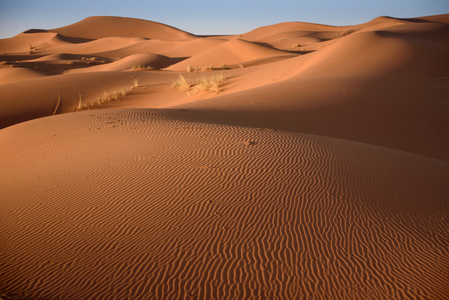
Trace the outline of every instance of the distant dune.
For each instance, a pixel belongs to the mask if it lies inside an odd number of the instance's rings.
[[[299,22],[280,23],[233,36],[198,36],[158,22],[118,17],[91,17],[71,25],[51,30],[31,29],[0,42],[0,299],[10,299],[449,299],[449,130],[449,14],[408,19],[380,17],[360,25],[340,27]]]

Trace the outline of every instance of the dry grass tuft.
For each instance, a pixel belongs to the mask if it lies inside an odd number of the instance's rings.
[[[199,70],[197,67],[195,67],[188,65],[186,68],[187,72],[191,73],[195,72]]]
[[[30,44],[29,46],[28,53],[31,54],[35,52],[37,47],[37,45],[35,44]]]
[[[225,78],[224,75],[220,74],[221,75],[216,75],[210,78],[206,78],[205,76],[201,77],[197,84],[194,87],[195,90],[201,92],[206,92],[217,93],[221,90],[222,84]]]
[[[202,76],[197,82],[193,84],[189,83],[183,75],[180,75],[178,79],[173,82],[172,86],[179,89],[184,92],[188,92],[192,90],[197,93],[200,92],[204,92],[217,93],[221,90],[224,79],[225,81],[225,76],[222,74],[217,74],[211,77]]]
[[[185,92],[189,90],[191,86],[183,75],[180,75],[178,79],[173,82],[172,87],[177,88],[184,92]]]
[[[214,69],[214,68],[213,64],[212,64],[205,66],[200,69],[203,71],[213,71]]]
[[[92,103],[88,104],[87,103],[83,103],[83,95],[81,91],[79,91],[78,96],[78,101],[77,106],[74,111],[79,111],[81,110],[93,108],[106,102],[115,101],[120,99],[121,98],[126,96],[131,91],[135,88],[139,86],[139,84],[138,79],[135,79],[132,84],[127,88],[122,88],[115,90],[111,92],[104,92],[103,96],[102,96],[98,98],[97,99],[96,103]]]
[[[134,65],[133,67],[132,65],[132,70],[155,70],[155,68],[154,67],[149,65],[150,66],[140,65]]]

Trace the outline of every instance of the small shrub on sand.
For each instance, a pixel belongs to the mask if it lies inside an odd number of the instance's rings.
[[[115,91],[110,95],[110,99],[116,100],[127,95],[128,94],[128,90],[126,89],[121,89],[116,91]]]
[[[93,62],[97,60],[97,58],[95,57],[83,57],[80,59],[85,60],[91,62]]]
[[[156,69],[152,66],[136,65],[135,64],[132,68],[132,70],[154,70]]]
[[[115,101],[119,99],[120,97],[124,97],[134,88],[134,84],[132,87],[128,88],[124,88],[116,90],[110,93],[104,92],[104,94],[103,96],[98,98],[97,101],[97,105],[100,105],[106,102]],[[86,108],[90,108],[96,106],[93,104],[88,107],[83,107]]]
[[[187,71],[187,72],[191,73],[196,71],[196,68],[192,67],[193,66],[188,65],[186,69]]]
[[[111,92],[104,92],[103,96],[97,98],[97,102],[88,104],[83,101],[83,95],[81,91],[79,91],[78,96],[78,102],[75,111],[80,111],[80,110],[93,108],[98,105],[100,105],[106,102],[114,101],[119,100],[119,98],[127,96],[130,91],[139,86],[138,79],[134,79],[133,84],[126,88],[122,88],[115,90]]]
[[[220,74],[221,75],[216,75],[210,78],[206,78],[205,76],[201,77],[197,84],[194,87],[195,90],[200,91],[208,92],[217,93],[219,92],[222,86],[222,84],[225,78],[224,75]]]
[[[205,66],[200,70],[205,71],[213,71],[214,69],[214,68],[213,64],[212,64]]]
[[[173,82],[172,86],[179,89],[184,92],[190,89],[191,85],[187,82],[186,78],[182,75],[181,74],[177,80]]]
[[[303,46],[299,43],[297,43],[293,45],[292,48],[295,48]]]
[[[78,93],[78,101],[76,109],[76,111],[82,110],[83,108],[87,108],[87,105],[86,107],[84,103],[83,105],[83,100],[82,93],[80,90]]]
[[[218,93],[221,89],[224,79],[225,81],[225,76],[222,74],[218,74],[211,77],[207,77],[203,76],[194,84],[190,84],[183,75],[180,75],[178,79],[173,82],[172,86],[179,89],[184,92],[187,92],[192,89],[195,92],[203,92]]]
[[[31,54],[35,52],[37,46],[36,44],[32,44],[32,46],[30,43],[28,53]]]

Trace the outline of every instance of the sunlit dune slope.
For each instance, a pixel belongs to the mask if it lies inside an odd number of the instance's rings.
[[[0,168],[10,170],[1,174],[0,187],[2,202],[0,236],[3,241],[0,278],[3,292],[48,298],[181,298],[193,295],[201,299],[269,297],[274,298],[410,298],[423,296],[442,299],[448,296],[445,274],[449,265],[447,225],[448,163],[402,152],[334,139],[296,133],[184,121],[189,111],[135,110],[107,110],[63,115],[31,121],[2,130],[0,134],[2,157]],[[27,165],[26,172],[21,171],[18,165]]]
[[[274,49],[237,39],[233,39],[210,49],[210,50],[202,52],[167,68],[169,70],[186,70],[187,66],[198,67],[203,67],[208,65],[212,65],[218,67],[235,64],[239,64],[244,62],[266,58],[283,56],[284,57],[290,57],[295,56],[294,54]]]
[[[79,22],[67,26],[49,30],[52,32],[56,32],[65,36],[95,39],[106,37],[118,36],[125,37],[141,37],[153,39],[175,40],[190,39],[195,37],[193,35],[173,27],[159,23],[145,20],[119,17],[101,16],[89,17]]]

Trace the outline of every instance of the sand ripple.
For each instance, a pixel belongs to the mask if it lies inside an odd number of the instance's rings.
[[[35,120],[1,130],[0,140],[3,156],[0,162],[0,193],[2,197],[0,216],[0,289],[3,293],[36,299],[182,299],[291,299],[306,298],[351,299],[422,298],[443,299],[449,297],[447,282],[449,266],[447,224],[449,213],[447,205],[449,164],[433,159],[358,143],[297,133],[200,123],[183,120],[189,112],[162,110],[127,109],[76,113]],[[28,166],[26,172],[13,167],[19,162]]]

